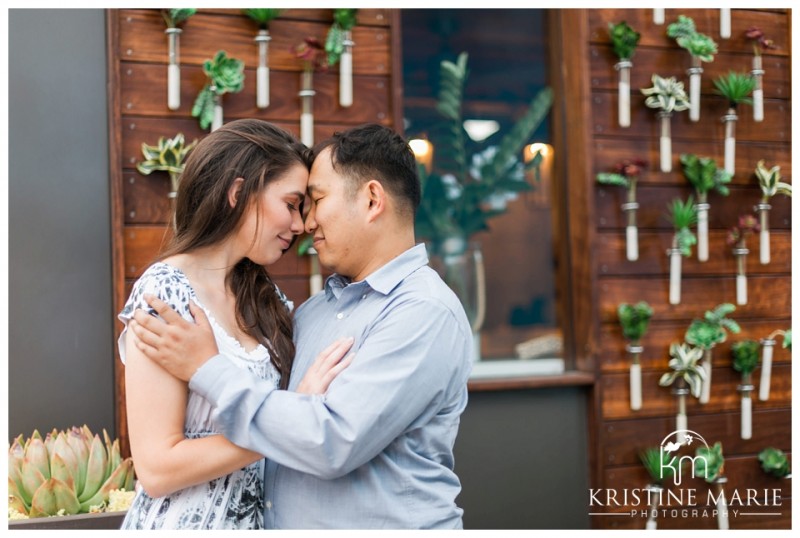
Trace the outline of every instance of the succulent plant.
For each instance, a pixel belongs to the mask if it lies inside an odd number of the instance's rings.
[[[646,107],[660,109],[665,113],[671,113],[675,111],[687,110],[690,106],[688,97],[686,93],[682,82],[678,82],[675,77],[663,78],[656,74],[653,74],[651,79],[654,87],[641,89],[641,93],[648,97],[645,101]]]
[[[667,218],[673,225],[674,231],[672,247],[680,250],[681,254],[687,257],[691,255],[691,247],[697,243],[696,235],[691,231],[690,226],[697,223],[697,211],[691,194],[685,203],[676,197],[668,206],[668,211]]]
[[[751,338],[734,343],[731,348],[733,359],[732,365],[735,370],[742,373],[743,375],[748,376],[754,371],[758,364],[759,356],[759,343]]]
[[[666,452],[660,447],[650,447],[638,453],[641,461],[654,483],[661,485],[663,481],[675,475],[682,466],[685,460],[676,458]]]
[[[740,333],[740,327],[737,322],[727,317],[727,315],[735,311],[736,307],[729,303],[724,303],[719,305],[713,311],[706,311],[703,319],[695,319],[687,330],[685,338],[688,343],[698,346],[703,349],[710,349],[719,343],[724,342],[727,338],[727,332]]]
[[[243,90],[245,74],[243,61],[228,56],[224,50],[219,50],[212,59],[205,60],[203,64],[203,70],[207,77],[207,82],[198,95],[192,108],[191,115],[198,118],[202,129],[207,129],[212,123],[214,116],[214,110],[217,100],[227,93],[237,93]]]
[[[640,33],[637,32],[624,21],[616,24],[609,22],[609,33],[614,53],[621,59],[626,60],[630,60],[633,56],[640,39]]]
[[[118,438],[112,442],[104,429],[102,439],[85,425],[60,432],[54,429],[43,438],[37,429],[27,440],[20,434],[11,444],[8,454],[8,478],[9,508],[33,518],[47,516],[95,512],[108,502],[110,492],[117,489],[133,490],[135,472],[131,458],[121,459]]]
[[[170,9],[161,9],[161,14],[169,28],[176,28],[192,16],[196,14],[197,9],[191,8],[172,8]]]
[[[722,451],[722,446],[720,442],[716,442],[713,447],[700,446],[696,451],[696,457],[694,460],[694,467],[696,476],[703,476],[706,482],[712,483],[724,473],[724,457]]]
[[[623,303],[618,306],[618,314],[624,337],[631,341],[638,342],[643,336],[647,330],[653,311],[647,302],[642,301],[633,305]]]
[[[265,8],[251,8],[247,9],[243,9],[242,12],[258,24],[259,28],[268,29],[269,23],[280,15],[285,9]]]
[[[758,455],[762,470],[767,473],[779,478],[783,478],[790,474],[791,471],[788,459],[784,452],[779,449],[772,447],[767,447],[761,451]]]
[[[148,175],[155,171],[168,171],[171,182],[171,193],[176,193],[180,176],[184,167],[184,161],[188,154],[197,145],[197,140],[186,146],[183,133],[179,133],[173,138],[159,137],[158,146],[152,146],[142,143],[142,150],[145,160],[137,163],[136,168],[141,174]]]
[[[779,166],[774,166],[770,169],[767,169],[764,160],[760,160],[757,164],[755,172],[757,178],[763,194],[763,201],[766,202],[773,196],[777,194],[782,194],[791,197],[792,193],[792,185],[781,181],[782,178]]]
[[[676,380],[682,379],[688,386],[692,395],[698,398],[706,373],[698,363],[703,358],[703,352],[701,348],[693,347],[684,343],[680,344],[674,343],[671,344],[669,353],[672,358],[668,365],[672,370],[662,375],[659,381],[659,386],[668,386],[673,384]]]
[[[356,25],[358,9],[352,8],[333,9],[333,23],[328,32],[324,47],[327,54],[327,62],[330,67],[338,63],[345,48],[345,33],[351,30]]]
[[[727,98],[730,107],[735,108],[740,103],[752,104],[752,100],[749,96],[755,88],[756,82],[754,78],[746,73],[740,73],[733,71],[729,71],[727,75],[723,75],[713,80],[713,83],[716,89],[715,92]]]
[[[709,62],[713,61],[713,57],[717,52],[717,44],[707,35],[697,32],[694,21],[690,18],[683,15],[679,15],[678,21],[669,25],[667,29],[667,35],[675,39],[679,46],[686,49],[691,55],[705,62]]]
[[[694,187],[697,192],[700,203],[705,203],[705,194],[715,189],[719,194],[727,196],[729,192],[727,185],[732,179],[732,175],[723,168],[718,168],[714,159],[707,157],[702,157],[692,154],[681,154],[680,158],[683,168],[683,172],[686,178]]]

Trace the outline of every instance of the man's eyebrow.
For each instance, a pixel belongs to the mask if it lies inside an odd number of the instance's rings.
[[[305,193],[303,193],[299,191],[294,191],[289,193],[289,196],[295,196],[302,200],[305,198]]]
[[[319,186],[312,185],[314,184],[310,184],[307,186],[307,190],[310,195],[313,195],[314,191],[318,193],[323,191],[322,190]]]

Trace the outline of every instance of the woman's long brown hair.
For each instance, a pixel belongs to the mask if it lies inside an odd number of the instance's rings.
[[[227,123],[203,138],[190,154],[181,177],[175,202],[174,235],[161,255],[161,259],[221,242],[237,229],[246,210],[269,183],[283,176],[292,166],[301,165],[310,169],[310,152],[290,134],[264,120],[242,119]],[[277,289],[265,268],[245,258],[228,271],[225,280],[235,297],[237,323],[241,329],[268,349],[273,363],[281,375],[280,388],[287,388],[295,350],[291,315],[278,296]],[[234,208],[228,202],[228,191],[237,178],[244,179]]]

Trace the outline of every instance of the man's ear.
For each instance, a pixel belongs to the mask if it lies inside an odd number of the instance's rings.
[[[244,182],[243,178],[240,177],[235,179],[228,191],[228,202],[232,208],[236,207],[237,201],[242,188]]]
[[[368,204],[368,220],[371,222],[386,210],[388,201],[387,197],[387,193],[380,182],[376,180],[369,180],[364,186],[364,191]]]

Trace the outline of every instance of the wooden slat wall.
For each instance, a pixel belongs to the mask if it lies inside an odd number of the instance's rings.
[[[270,25],[270,106],[263,110],[255,108],[255,73],[257,65],[256,25],[238,9],[202,9],[183,24],[180,45],[181,77],[181,107],[173,112],[166,107],[167,42],[164,22],[158,9],[126,10],[108,10],[110,132],[112,152],[111,168],[114,254],[115,308],[119,312],[135,280],[156,257],[168,231],[170,200],[166,197],[170,183],[166,173],[139,175],[134,166],[142,159],[141,143],[155,144],[160,136],[171,137],[181,131],[189,142],[208,134],[190,114],[195,97],[206,81],[201,64],[221,49],[245,63],[244,91],[223,96],[224,121],[247,117],[267,119],[299,136],[301,64],[290,50],[308,36],[318,37],[323,44],[332,20],[332,9],[288,9]],[[399,64],[399,16],[394,9],[360,9],[353,37],[354,104],[347,109],[338,105],[338,67],[314,75],[315,140],[322,140],[337,131],[366,122],[376,122],[401,129],[402,71]],[[291,252],[270,269],[278,285],[297,305],[308,297],[309,261]],[[116,372],[117,432],[128,454],[123,368],[118,363]]]
[[[592,484],[594,488],[643,488],[650,480],[638,458],[637,450],[656,445],[675,428],[676,402],[669,389],[658,386],[658,379],[667,369],[669,343],[681,341],[690,322],[718,304],[735,301],[735,261],[725,241],[725,232],[761,198],[753,171],[759,159],[780,167],[785,181],[791,182],[790,15],[786,10],[732,10],[732,38],[719,39],[719,9],[666,10],[666,25],[654,25],[651,9],[600,9],[583,11],[588,30],[583,41],[589,60],[590,97],[582,107],[590,119],[592,171],[584,185],[594,193],[588,235],[594,237],[592,279],[595,283],[594,328],[598,336],[594,352],[596,372]],[[758,339],[791,326],[791,200],[783,196],[772,198],[772,261],[765,267],[758,262],[758,238],[750,239],[751,254],[747,262],[749,301],[730,316],[741,323],[742,331],[714,349],[711,401],[707,405],[689,397],[688,425],[710,443],[721,441],[726,459],[727,489],[782,489],[782,516],[759,515],[731,518],[731,528],[791,528],[791,484],[762,473],[756,454],[768,445],[791,451],[791,353],[776,346],[770,400],[762,403],[754,394],[753,439],[741,440],[738,384],[742,377],[731,368],[730,343],[747,338]],[[710,193],[710,259],[704,264],[684,257],[681,305],[668,304],[668,261],[666,253],[673,231],[665,218],[666,204],[675,197],[685,198],[694,191],[683,175],[678,155],[689,152],[712,157],[722,166],[724,127],[720,120],[728,105],[714,90],[713,79],[732,70],[751,71],[752,46],[743,33],[751,24],[760,27],[780,48],[764,53],[765,121],[754,124],[750,107],[742,105],[737,126],[736,169],[729,198]],[[673,172],[659,172],[659,125],[653,110],[646,107],[639,89],[651,86],[651,75],[674,76],[688,85],[689,54],[666,35],[666,26],[682,14],[693,18],[699,31],[712,37],[720,48],[712,63],[703,63],[701,122],[691,123],[686,112],[672,116]],[[637,412],[629,410],[628,359],[616,312],[618,304],[648,301],[655,311],[642,354],[643,408]],[[639,158],[651,163],[637,185],[640,260],[630,263],[625,257],[624,189],[596,184],[595,174],[612,170],[615,163],[627,158]],[[617,61],[608,38],[608,24],[626,21],[642,36],[633,60],[631,79],[631,127],[617,126]],[[644,528],[644,518],[597,515],[591,519],[594,528]],[[716,519],[690,516],[659,520],[659,528],[715,528]],[[705,499],[706,484],[696,481],[698,497]],[[582,133],[569,133],[569,140],[581,141]]]

